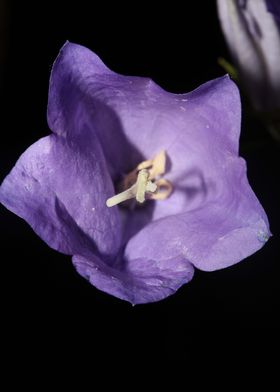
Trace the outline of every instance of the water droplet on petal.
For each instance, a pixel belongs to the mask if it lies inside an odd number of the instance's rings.
[[[260,230],[259,229],[258,234],[257,236],[259,241],[263,243],[266,243],[268,241],[269,237],[268,233],[262,230]]]

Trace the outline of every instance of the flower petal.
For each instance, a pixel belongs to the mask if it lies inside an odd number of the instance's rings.
[[[120,223],[117,209],[108,209],[105,204],[106,199],[113,191],[112,183],[107,170],[102,152],[91,131],[85,128],[84,136],[87,141],[87,148],[78,138],[70,137],[66,138],[54,135],[41,139],[26,150],[10,173],[3,182],[0,189],[0,200],[7,208],[26,220],[40,237],[51,247],[64,253],[71,254],[78,252],[84,255],[92,251],[96,254],[103,253],[105,258],[115,256],[120,243]]]
[[[133,169],[144,159],[149,159],[162,149],[168,149],[179,138],[188,138],[194,131],[189,121],[190,116],[196,124],[196,128],[203,126],[203,133],[211,133],[211,137],[219,137],[213,127],[209,130],[205,128],[213,117],[212,113],[201,112],[198,100],[205,101],[208,112],[223,113],[225,117],[223,125],[226,129],[216,128],[223,138],[223,142],[237,150],[239,135],[239,124],[236,128],[236,117],[241,116],[235,106],[240,107],[239,96],[233,82],[227,77],[218,79],[209,83],[189,94],[176,95],[166,92],[148,78],[134,77],[119,75],[109,70],[94,53],[81,46],[69,43],[65,43],[53,67],[50,84],[48,111],[48,119],[50,127],[54,132],[61,134],[68,132],[69,124],[74,116],[79,118],[79,107],[85,108],[90,118],[101,144],[111,172],[113,176],[117,173],[127,173]],[[196,121],[200,115],[201,122]],[[198,116],[193,113],[194,108]]]
[[[185,283],[191,280],[193,275],[194,269],[184,258],[178,257],[171,260],[161,260],[160,264],[157,260],[141,258],[134,260],[125,269],[119,270],[104,264],[99,258],[95,257],[87,258],[79,256],[73,256],[73,263],[78,272],[97,288],[121,299],[128,301],[133,304],[138,304],[158,301],[173,294]]]
[[[169,199],[156,203],[153,218],[158,219],[170,215],[193,210],[200,207],[215,197],[219,189],[224,186],[224,178],[226,174],[224,168],[228,161],[238,156],[241,115],[240,98],[237,87],[227,75],[204,84],[192,92],[184,95],[185,109],[182,124],[169,146],[163,146],[171,162],[171,170],[165,176],[173,185],[174,191]]]
[[[267,11],[265,1],[248,0],[244,2],[218,0],[218,7],[219,15],[223,31],[232,55],[240,74],[241,80],[248,92],[253,103],[257,109],[271,110],[280,106],[280,69],[279,65],[280,51],[280,35],[278,26],[272,15]]]
[[[154,144],[159,146],[158,149],[165,149],[170,162],[170,169],[164,177],[173,184],[174,191],[168,199],[154,203],[143,211],[134,211],[132,218],[129,214],[126,225],[127,239],[136,234],[143,225],[137,215],[141,215],[145,220],[145,224],[171,215],[178,214],[200,208],[216,199],[223,189],[228,177],[227,169],[228,163],[237,159],[238,153],[241,113],[239,92],[236,85],[226,76],[206,83],[191,93],[180,96],[181,104],[185,106],[183,111],[179,111],[175,117],[181,124],[179,128],[172,127],[156,128],[152,134]],[[166,137],[166,143],[161,143],[159,128]]]
[[[268,239],[270,235],[266,214],[249,186],[246,176],[246,164],[241,158],[230,159],[224,167],[224,184],[216,193],[216,197],[199,208],[157,220],[151,223],[129,240],[125,252],[125,258],[131,263],[139,257],[158,260],[158,264],[163,259],[181,256],[198,268],[208,271],[223,268],[236,263],[260,249]]]
[[[68,135],[77,133],[77,129],[71,125],[73,121],[77,124],[80,120],[81,112],[86,115],[93,131],[101,144],[111,176],[114,178],[122,173],[130,171],[135,165],[135,159],[138,163],[143,159],[124,134],[119,114],[114,110],[100,97],[105,90],[113,95],[117,94],[113,87],[117,80],[124,81],[125,77],[118,76],[108,69],[96,55],[85,47],[67,42],[61,50],[53,66],[50,80],[48,110],[48,122],[52,131],[60,135]]]

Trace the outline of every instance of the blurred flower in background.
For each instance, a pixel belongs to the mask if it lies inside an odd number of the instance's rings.
[[[280,0],[217,0],[218,12],[223,32],[231,53],[233,61],[237,71],[236,75],[241,86],[246,93],[253,108],[261,114],[266,124],[280,140],[280,24]],[[228,68],[230,73],[232,68]]]

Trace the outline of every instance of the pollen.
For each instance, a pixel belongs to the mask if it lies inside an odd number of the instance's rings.
[[[146,199],[159,200],[164,200],[169,197],[172,192],[173,188],[172,184],[167,180],[161,177],[166,172],[166,153],[162,150],[152,159],[141,162],[134,170],[126,175],[119,187],[122,191],[111,198],[107,199],[106,204],[108,208],[131,199],[135,199],[140,204],[144,203]]]

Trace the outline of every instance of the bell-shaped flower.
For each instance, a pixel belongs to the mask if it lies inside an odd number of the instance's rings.
[[[235,84],[226,76],[209,82],[190,93],[179,95],[168,93],[147,78],[123,76],[110,71],[95,54],[81,46],[66,42],[53,66],[50,82],[48,109],[48,121],[52,134],[39,140],[25,151],[0,187],[0,201],[10,210],[27,221],[38,235],[52,248],[73,257],[73,263],[78,272],[99,289],[135,304],[160,300],[174,293],[178,288],[192,279],[195,267],[207,271],[223,268],[238,262],[261,248],[270,235],[266,215],[247,181],[245,161],[238,154],[240,126],[240,98]]]

